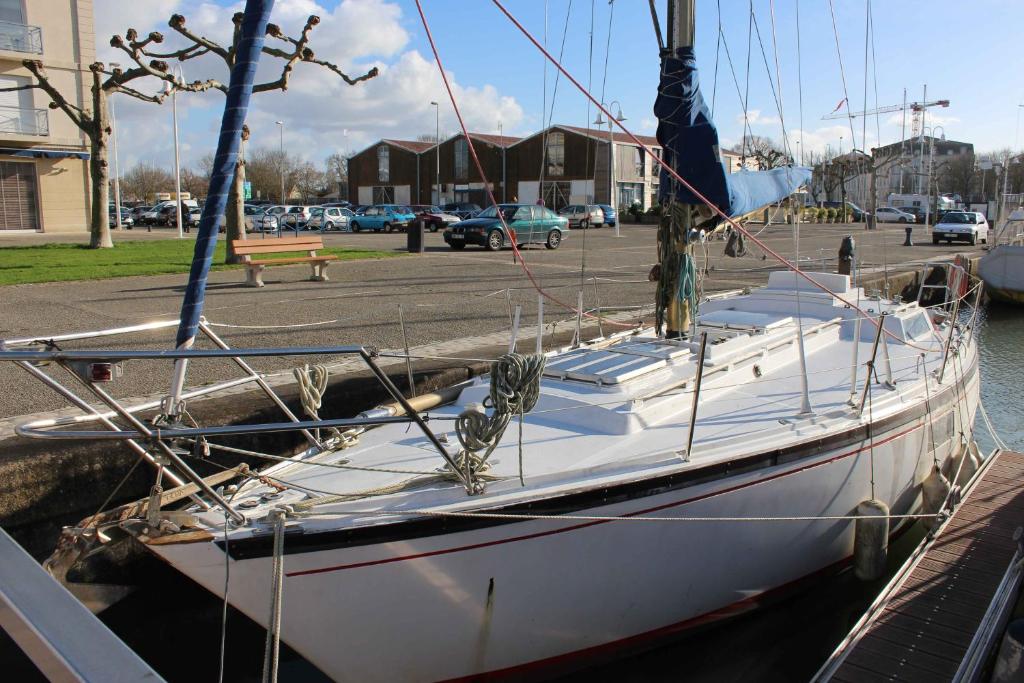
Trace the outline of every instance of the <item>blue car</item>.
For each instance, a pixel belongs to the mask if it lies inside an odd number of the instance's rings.
[[[461,250],[468,244],[478,245],[495,252],[511,242],[502,223],[502,219],[514,233],[517,244],[539,243],[544,245],[549,249],[557,249],[563,240],[567,230],[567,219],[542,206],[522,204],[503,204],[489,207],[473,218],[461,221],[448,227],[443,234],[444,241],[454,250]],[[497,211],[501,211],[500,218]]]
[[[368,207],[363,213],[356,216],[351,220],[351,231],[356,232],[363,230],[383,231],[388,232],[406,229],[417,218],[408,206],[389,204],[380,204]]]
[[[609,205],[604,205],[600,204],[598,205],[604,213],[605,219],[605,225],[612,227],[616,227],[617,218],[617,214],[614,208]]]

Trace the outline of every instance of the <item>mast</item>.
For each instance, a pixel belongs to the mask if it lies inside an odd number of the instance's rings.
[[[697,210],[696,205],[681,203],[675,200],[676,191],[672,190],[670,199],[664,205],[658,233],[659,251],[659,273],[656,297],[656,307],[663,310],[659,323],[663,320],[666,338],[677,338],[687,336],[691,327],[695,325],[697,300],[696,291],[696,274],[692,243],[698,234],[693,229],[693,212]],[[668,0],[669,37],[667,55],[663,55],[663,70],[665,58],[676,55],[679,48],[692,48],[694,44],[695,5],[694,0]],[[678,160],[672,158],[672,162],[678,166]],[[673,187],[677,181],[672,180]]]

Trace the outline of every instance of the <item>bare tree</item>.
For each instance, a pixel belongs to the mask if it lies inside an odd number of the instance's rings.
[[[120,179],[120,188],[123,196],[131,200],[148,202],[152,200],[157,193],[166,191],[174,185],[174,175],[167,169],[147,163],[138,163],[123,174]]]
[[[326,174],[332,183],[336,184],[339,198],[343,198],[347,199],[348,177],[348,157],[343,153],[333,153],[327,157],[325,161],[326,169]]]
[[[307,161],[299,164],[294,172],[294,178],[295,188],[301,196],[303,203],[309,203],[311,198],[322,194],[326,194],[327,189],[325,180],[325,174],[311,163]]]
[[[770,138],[763,136],[748,134],[741,143],[735,144],[731,150],[753,158],[760,170],[767,170],[793,164],[793,159],[780,145]]]
[[[79,127],[89,141],[92,193],[90,247],[113,247],[107,217],[109,194],[108,142],[112,131],[107,106],[108,97],[118,93],[160,105],[172,91],[199,92],[215,89],[226,94],[228,86],[213,79],[187,83],[173,75],[167,60],[185,61],[207,55],[215,55],[221,58],[229,70],[233,67],[238,43],[240,39],[243,13],[237,12],[232,19],[234,26],[232,45],[225,47],[206,37],[193,33],[186,25],[185,16],[173,14],[168,25],[188,42],[185,48],[162,53],[157,48],[164,40],[163,34],[153,31],[141,40],[135,28],[129,28],[123,37],[115,35],[110,40],[110,45],[123,51],[136,65],[126,70],[118,68],[108,71],[102,62],[89,65],[91,80],[91,107],[78,107],[55,87],[39,60],[24,60],[23,64],[35,78],[35,83],[0,90],[40,89],[50,97],[50,109],[60,109]],[[286,36],[278,25],[267,24],[266,35],[283,43],[284,47],[264,45],[262,53],[284,61],[280,75],[274,80],[256,84],[252,92],[287,90],[291,73],[298,62],[318,65],[334,73],[351,85],[378,75],[375,67],[362,76],[351,78],[336,65],[317,58],[309,45],[310,34],[320,18],[311,14],[297,38]],[[164,91],[151,95],[127,84],[151,76],[166,84]],[[229,225],[229,239],[239,236],[239,225]],[[229,253],[228,261],[233,260],[233,254]]]
[[[283,153],[277,149],[263,148],[254,148],[247,154],[246,165],[246,176],[252,185],[253,193],[261,197],[281,199],[282,176],[284,176],[285,193],[289,195],[295,186],[295,171],[298,165],[298,160],[291,156],[287,151]]]
[[[182,191],[190,194],[192,198],[205,198],[208,189],[210,174],[204,171],[190,168],[186,168],[181,170],[180,183]]]

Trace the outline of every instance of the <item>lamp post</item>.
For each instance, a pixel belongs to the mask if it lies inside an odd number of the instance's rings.
[[[503,125],[500,120],[498,124],[499,130],[499,143],[502,147],[502,202],[507,203],[507,189],[506,166],[506,147],[503,138]]]
[[[175,212],[178,238],[184,238],[182,220],[183,220],[181,208],[182,204],[180,182],[180,164],[179,143],[176,101],[176,88],[171,88],[170,84],[165,82],[165,87],[170,89],[172,104],[172,112],[174,147],[175,175],[175,200],[177,204]],[[178,65],[179,81],[183,81],[183,75],[180,64]]]
[[[440,150],[439,127],[439,104],[436,100],[429,103],[435,108],[435,156],[436,162],[435,189],[436,195],[432,192],[433,203],[440,205],[440,165],[439,154]]]
[[[119,168],[117,148],[117,129],[114,105],[114,100],[110,99],[110,115],[112,132],[112,148],[114,163],[114,175],[113,182],[115,213],[115,229],[122,229],[120,193],[119,184]],[[112,71],[120,68],[120,63],[110,63],[110,67]]]
[[[609,204],[616,215],[615,232],[615,237],[620,237],[619,226],[622,218],[618,215],[616,196],[615,167],[615,156],[613,126],[614,122],[610,118],[607,122],[609,133],[608,139],[609,153]],[[617,100],[614,100],[607,105],[609,112],[612,105],[617,106],[615,121],[622,122],[628,119],[622,114],[621,105]],[[599,109],[596,120],[593,122],[595,126],[601,126],[606,124]]]
[[[944,137],[944,128],[941,125],[928,128],[931,132],[929,143],[928,166],[927,171],[925,191],[926,202],[925,221],[925,226],[930,225],[931,210],[931,181],[933,162],[935,131],[937,129],[942,129]],[[922,132],[927,129],[923,126]]]
[[[282,207],[287,205],[285,194],[285,164],[283,140],[284,122],[280,120],[274,122],[279,126],[280,136],[280,161],[281,201]]]

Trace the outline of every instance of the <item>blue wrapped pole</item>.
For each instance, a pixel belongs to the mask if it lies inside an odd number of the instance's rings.
[[[247,0],[242,21],[241,34],[232,68],[219,137],[205,206],[202,211],[189,278],[181,310],[176,346],[180,349],[191,348],[195,339],[204,304],[207,280],[218,238],[220,217],[224,215],[230,186],[234,175],[241,138],[259,59],[264,43],[267,25],[275,0]],[[176,361],[171,411],[175,413],[184,380],[186,359]]]

